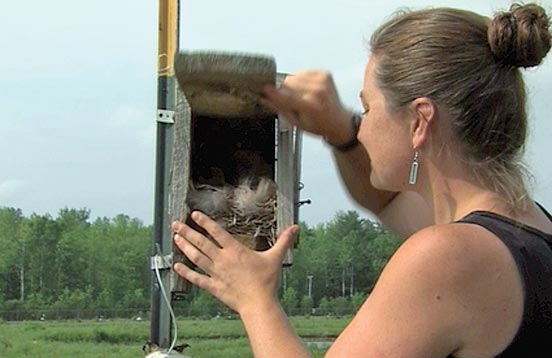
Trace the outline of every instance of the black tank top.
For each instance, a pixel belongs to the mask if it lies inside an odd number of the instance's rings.
[[[552,236],[532,227],[527,226],[505,217],[487,211],[477,211],[471,213],[458,222],[470,223],[479,225],[496,235],[509,249],[516,263],[522,279],[524,292],[524,309],[522,321],[515,338],[505,350],[496,357],[501,358],[552,357]],[[541,207],[551,221],[552,217]],[[502,323],[496,322],[497,326]]]

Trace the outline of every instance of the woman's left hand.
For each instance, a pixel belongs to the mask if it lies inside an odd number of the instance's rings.
[[[283,258],[287,249],[293,245],[299,229],[297,225],[293,225],[284,230],[272,248],[261,252],[251,250],[237,241],[214,221],[201,212],[195,211],[190,217],[214,239],[216,243],[189,226],[180,222],[173,222],[172,229],[175,233],[174,239],[175,243],[187,258],[206,273],[200,273],[181,263],[176,263],[173,268],[178,274],[195,285],[207,291],[239,314],[247,308],[275,301],[278,287]]]

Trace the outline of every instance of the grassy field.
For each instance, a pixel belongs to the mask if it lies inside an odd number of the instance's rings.
[[[52,358],[72,357],[87,358],[115,357],[120,358],[143,357],[142,347],[149,337],[149,321],[138,322],[129,320],[108,320],[99,322],[93,321],[0,322],[0,357],[9,358],[31,357]],[[179,318],[178,323],[178,344],[186,342],[191,346],[184,352],[194,358],[246,358],[252,356],[243,328],[239,320],[214,319],[210,320],[190,320]],[[292,318],[292,324],[298,333],[308,342],[329,342],[345,327],[351,318]],[[309,345],[314,357],[323,357],[327,347],[317,348],[315,344]]]

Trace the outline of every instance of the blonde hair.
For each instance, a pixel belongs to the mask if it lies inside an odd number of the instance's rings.
[[[416,98],[429,97],[448,113],[454,137],[462,146],[462,157],[482,184],[502,195],[513,210],[524,210],[529,200],[525,183],[527,175],[522,159],[527,133],[526,96],[524,82],[519,68],[539,65],[551,47],[550,22],[543,7],[533,4],[523,5],[513,4],[509,11],[498,13],[493,20],[469,11],[446,8],[439,8],[400,13],[379,28],[372,36],[370,42],[371,51],[378,59],[376,70],[376,79],[391,109],[398,110]]]

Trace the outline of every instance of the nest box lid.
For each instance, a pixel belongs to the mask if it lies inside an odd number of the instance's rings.
[[[229,118],[233,117],[248,118],[260,118],[275,115],[275,113],[263,104],[261,99],[264,87],[268,84],[276,85],[277,75],[275,59],[271,56],[255,54],[206,51],[182,51],[176,54],[175,63],[175,73],[179,86],[191,108],[193,114],[209,117]]]

